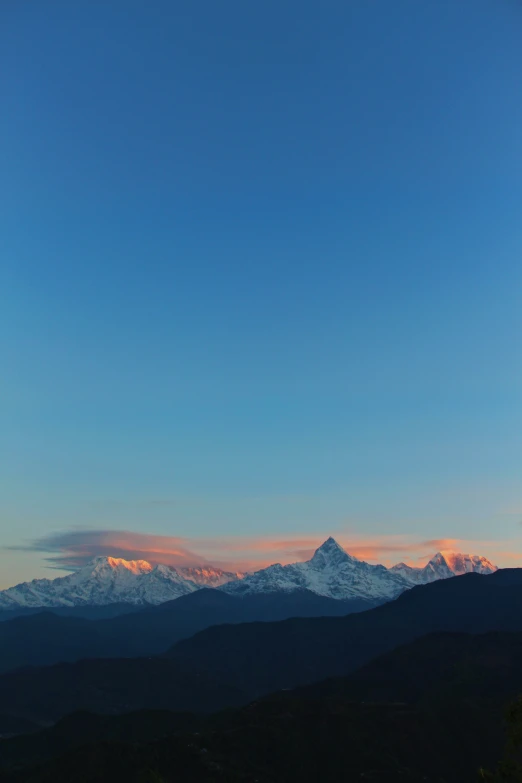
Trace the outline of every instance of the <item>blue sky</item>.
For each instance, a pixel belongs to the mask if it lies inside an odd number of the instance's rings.
[[[344,541],[404,536],[407,540],[459,539],[506,563],[522,549],[522,222],[521,8],[509,0],[396,0],[304,2],[182,2],[130,0],[26,2],[6,1],[0,12],[1,167],[0,210],[0,546],[18,546],[69,529],[122,530],[197,541],[243,537],[318,538],[336,532]],[[0,551],[2,584],[47,573],[41,550]]]

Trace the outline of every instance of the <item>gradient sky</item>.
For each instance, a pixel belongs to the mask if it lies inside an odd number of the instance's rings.
[[[207,554],[217,540],[226,561],[227,545],[241,540],[243,561],[275,541],[275,550],[304,553],[331,533],[384,562],[426,556],[434,542],[451,539],[505,564],[522,564],[522,6],[512,0],[262,0],[179,0],[2,0],[0,11],[0,402],[0,586],[49,573],[46,557],[69,555],[71,531],[128,531],[129,551],[141,534],[170,537]]]

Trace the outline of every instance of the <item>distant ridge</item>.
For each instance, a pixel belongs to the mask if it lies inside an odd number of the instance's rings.
[[[260,592],[286,591],[305,588],[329,597],[347,599],[361,599],[376,603],[393,599],[415,584],[423,584],[471,572],[488,574],[498,570],[486,558],[449,552],[437,553],[424,568],[416,569],[402,563],[389,569],[381,565],[371,565],[347,553],[331,536],[316,551],[309,561],[284,566],[277,564],[247,576],[243,580],[226,584],[220,589],[235,595],[242,595]]]
[[[37,579],[0,591],[0,610],[9,610],[85,606],[106,606],[114,604],[156,605],[187,595],[204,587],[218,588],[232,595],[238,596],[299,590],[308,590],[324,597],[367,602],[368,607],[393,599],[412,586],[471,572],[486,574],[494,572],[497,568],[484,557],[439,551],[423,568],[415,568],[401,563],[389,569],[382,565],[371,565],[349,554],[330,536],[315,552],[310,560],[287,565],[275,564],[251,574],[224,571],[209,565],[186,568],[152,564],[144,560],[128,561],[122,558],[98,557],[72,574],[54,579]]]
[[[48,608],[123,603],[139,605],[160,604],[195,591],[203,587],[217,587],[230,580],[242,578],[243,574],[227,572],[211,566],[180,568],[163,565],[153,565],[144,560],[128,561],[120,558],[96,557],[93,561],[72,574],[54,579],[37,579],[0,591],[0,609],[10,609],[44,607]]]
[[[363,599],[372,604],[393,599],[412,585],[402,576],[381,565],[372,565],[360,560],[349,554],[330,536],[317,550],[309,561],[287,565],[275,564],[246,577],[241,582],[225,584],[221,589],[231,594],[238,595],[307,589],[324,596],[340,599]]]
[[[393,566],[390,570],[404,578],[412,584],[427,584],[434,581],[473,572],[486,575],[497,571],[497,566],[493,565],[487,558],[475,555],[457,553],[447,550],[439,552],[422,568],[415,568],[402,563]]]

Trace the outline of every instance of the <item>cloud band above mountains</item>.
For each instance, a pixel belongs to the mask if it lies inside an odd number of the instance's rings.
[[[70,529],[53,533],[13,549],[42,553],[50,568],[73,570],[100,555],[124,558],[128,560],[142,559],[154,563],[161,563],[177,566],[211,564],[229,570],[256,570],[277,562],[284,564],[308,559],[328,535],[324,533],[297,537],[257,537],[225,536],[217,538],[203,537],[194,538],[158,535],[121,530]],[[437,539],[416,541],[404,536],[364,536],[333,532],[334,537],[353,555],[364,560],[391,565],[402,560],[414,565],[421,565],[438,550],[461,548],[471,542],[462,542],[457,539]]]

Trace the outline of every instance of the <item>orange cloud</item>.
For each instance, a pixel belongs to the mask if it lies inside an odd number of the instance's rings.
[[[497,556],[503,560],[508,561],[517,561],[522,565],[522,552],[518,551],[497,551]],[[513,565],[511,562],[510,564],[511,568]]]
[[[175,537],[137,533],[129,531],[113,530],[91,530],[73,529],[50,534],[29,544],[12,548],[17,549],[40,552],[46,555],[46,560],[51,567],[68,570],[76,568],[99,555],[125,558],[129,560],[144,559],[154,563],[163,563],[173,565],[196,565],[202,562],[201,556],[189,550],[181,537]]]
[[[120,530],[95,530],[73,529],[54,533],[18,548],[42,553],[50,567],[65,570],[75,569],[98,555],[121,557],[129,560],[140,559],[176,566],[211,564],[229,570],[253,571],[277,562],[285,564],[309,559],[328,535],[322,533],[306,536],[258,536],[186,537],[168,536]],[[453,549],[488,556],[494,562],[510,564],[521,555],[515,555],[506,542],[469,541],[450,538],[422,540],[403,535],[381,536],[365,536],[333,531],[334,538],[350,553],[360,559],[389,566],[401,561],[417,566],[421,565],[439,550]]]

